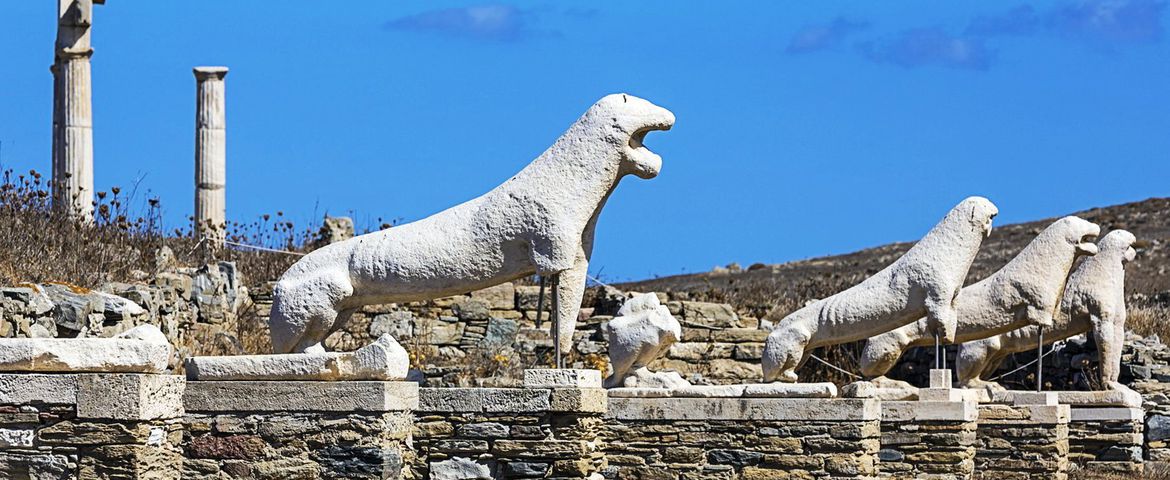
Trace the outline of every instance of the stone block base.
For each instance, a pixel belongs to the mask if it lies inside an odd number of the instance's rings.
[[[598,388],[510,389],[451,388],[447,389],[422,389],[414,429],[414,445],[418,455],[412,467],[413,479],[437,478],[589,478],[605,467],[605,458],[598,441],[604,425],[605,391]]]
[[[413,409],[418,404],[418,385],[409,382],[356,381],[191,381],[184,399],[187,413],[183,420],[186,428],[182,443],[186,460],[183,466],[183,478],[191,480],[234,478],[350,478],[391,479],[402,478],[414,456],[411,444]]]
[[[878,453],[879,476],[897,478],[965,479],[973,474],[976,449],[976,422],[978,418],[977,404],[972,400],[955,402],[911,401],[886,401],[882,403],[881,440],[881,449]]]
[[[377,413],[373,412],[357,413],[322,412],[188,414],[185,420],[187,430],[183,440],[186,460],[183,465],[183,479],[188,480],[205,480],[231,478],[338,478],[393,479],[403,478],[405,467],[413,461],[413,452],[410,446],[413,415],[407,411]]]
[[[880,401],[874,399],[653,398],[611,398],[605,436],[608,465],[603,471],[606,478],[643,478],[666,479],[733,478],[756,479],[787,478],[872,478],[877,475],[876,458],[879,446]]]
[[[1069,439],[1070,461],[1080,469],[1094,472],[1133,473],[1141,474],[1144,470],[1143,455],[1143,440],[1144,412],[1141,408],[1119,407],[1072,407],[1069,427]]]
[[[979,406],[974,479],[1007,480],[1040,478],[1062,480],[1068,478],[1069,428],[1070,410],[1068,405],[1006,405],[990,404]]]
[[[179,479],[183,460],[180,445],[182,437],[182,377],[147,374],[88,374],[0,374],[0,384],[7,386],[0,395],[0,479]]]

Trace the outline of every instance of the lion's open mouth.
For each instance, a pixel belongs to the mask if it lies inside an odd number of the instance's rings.
[[[653,126],[645,127],[634,132],[631,136],[629,142],[629,147],[635,151],[642,151],[652,153],[645,145],[644,141],[647,134],[652,131],[663,131],[668,130],[672,127],[669,125],[662,126]]]
[[[1087,255],[1094,255],[1098,253],[1098,246],[1094,243],[1096,239],[1096,235],[1090,235],[1086,235],[1081,238],[1081,242],[1077,244],[1077,250],[1081,253]]]
[[[640,177],[645,178],[651,178],[657,175],[661,167],[661,157],[647,148],[644,143],[646,135],[652,131],[660,131],[669,130],[671,126],[670,122],[661,124],[646,126],[635,131],[630,137],[627,154],[634,167],[634,173]]]

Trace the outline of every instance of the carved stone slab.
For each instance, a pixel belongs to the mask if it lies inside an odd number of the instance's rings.
[[[328,381],[380,380],[381,381],[405,380],[409,366],[408,354],[393,337],[387,334],[380,337],[373,343],[353,352],[328,352],[264,355],[193,357],[187,359],[185,365],[188,380],[196,381],[247,381],[270,380]]]
[[[96,372],[107,373],[161,373],[166,370],[172,349],[165,337],[157,327],[150,325],[141,325],[112,338],[10,338],[0,339],[0,372],[43,372],[66,373]]]
[[[658,420],[745,420],[842,421],[879,420],[881,413],[880,400],[874,399],[769,398],[615,398],[610,396],[607,417],[619,419]]]
[[[419,384],[411,382],[351,381],[203,381],[199,382],[188,382],[183,402],[187,412],[384,412],[410,410],[416,409],[419,403]]]

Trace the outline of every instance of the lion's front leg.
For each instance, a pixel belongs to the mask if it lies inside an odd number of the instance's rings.
[[[1099,361],[1102,386],[1106,387],[1112,382],[1117,382],[1120,372],[1120,361],[1122,346],[1117,340],[1117,336],[1114,332],[1114,323],[1111,318],[1091,315],[1092,334],[1099,353]]]
[[[957,311],[951,298],[941,299],[928,298],[926,304],[927,316],[927,326],[931,334],[938,335],[943,343],[953,343],[956,335],[958,318]]]
[[[563,355],[570,351],[578,315],[583,297],[587,275],[588,261],[584,252],[579,252],[572,267],[559,273],[555,293],[556,308],[553,314],[553,335],[558,344]]]

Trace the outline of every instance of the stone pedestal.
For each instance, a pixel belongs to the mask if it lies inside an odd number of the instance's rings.
[[[1040,478],[1061,480],[1068,478],[1069,428],[1070,406],[1056,404],[1056,395],[1041,395],[1038,404],[1021,404],[1013,405],[991,404],[980,405],[977,432],[977,445],[974,479],[1003,480]]]
[[[421,388],[414,433],[417,458],[413,466],[414,478],[588,478],[605,467],[605,458],[598,441],[604,423],[602,417],[607,408],[604,389],[567,387],[535,388]],[[577,379],[562,378],[558,381],[577,381]],[[541,377],[547,382],[557,379]]]
[[[881,402],[873,398],[610,398],[606,422],[607,455],[609,464],[605,474],[609,478],[691,479],[696,478],[871,478],[877,475],[876,458],[879,447]]]
[[[185,479],[259,478],[400,478],[415,456],[411,447],[412,411],[418,404],[418,385],[410,382],[354,381],[197,381],[188,383],[184,402],[187,412],[184,421],[187,428],[182,442],[186,457],[183,470]]]
[[[882,401],[881,449],[878,453],[878,470],[881,477],[906,478],[961,479],[970,478],[974,471],[976,448],[976,432],[978,416],[978,405],[972,398],[958,401]]]
[[[182,400],[184,380],[178,376],[124,373],[115,374],[85,373],[81,374],[0,374],[0,478],[67,479],[79,478],[98,479],[179,479],[183,460],[179,443],[182,437]]]
[[[1082,469],[1097,472],[1109,472],[1127,474],[1139,474],[1144,471],[1143,460],[1143,444],[1144,410],[1140,408],[1126,407],[1088,407],[1072,406],[1069,427],[1069,439],[1070,461]]]

